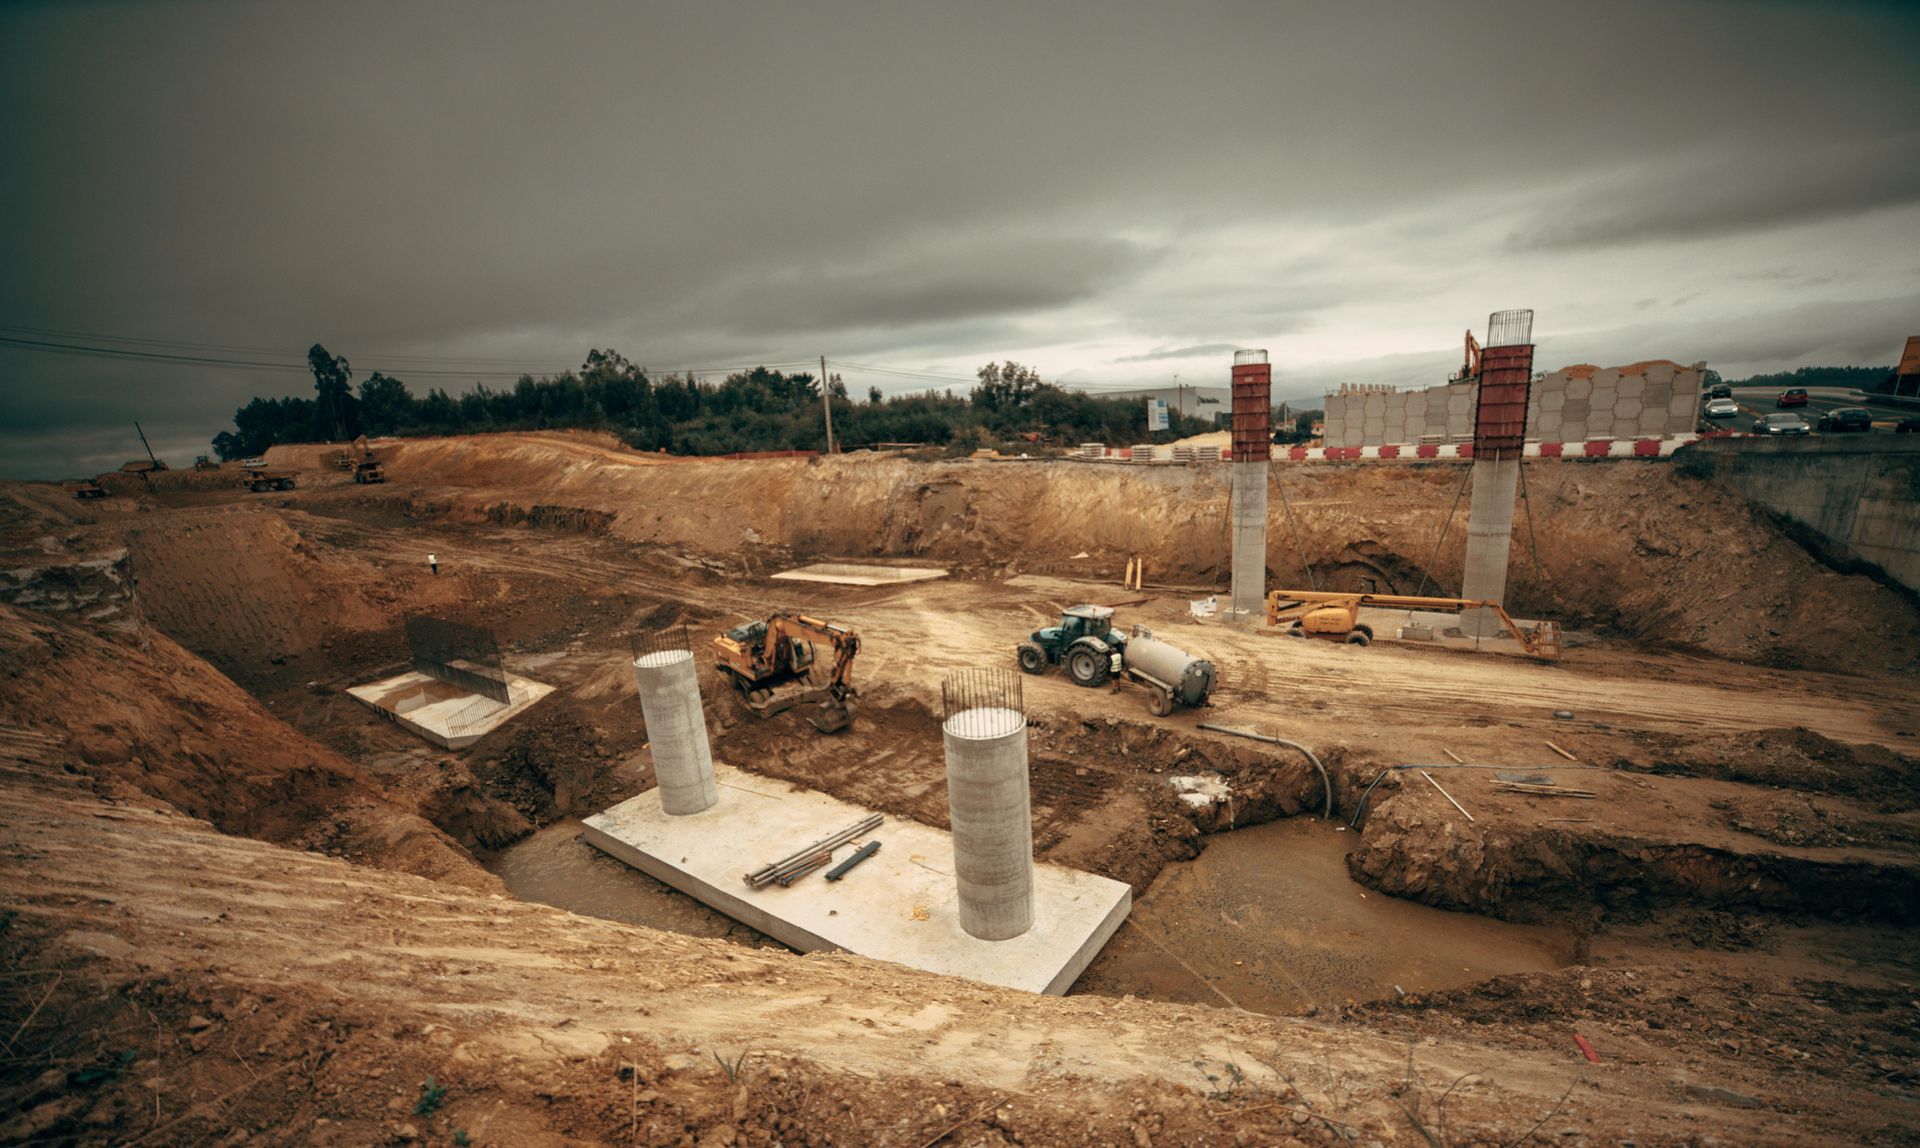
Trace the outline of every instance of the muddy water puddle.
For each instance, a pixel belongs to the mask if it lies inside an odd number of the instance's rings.
[[[754,946],[779,947],[777,943],[653,878],[593,848],[582,839],[579,820],[569,819],[554,823],[507,848],[485,865],[503,880],[514,897],[560,908],[574,913],[695,936],[726,939]]]
[[[1505,974],[1556,969],[1571,960],[1573,938],[1565,928],[1517,925],[1478,916],[1435,909],[1370,891],[1349,878],[1344,859],[1356,836],[1314,819],[1298,818],[1213,836],[1197,860],[1168,867],[1136,904],[1122,928],[1076,984],[1074,991],[1243,1008],[1261,1013],[1296,1014],[1372,999],[1453,988]]]

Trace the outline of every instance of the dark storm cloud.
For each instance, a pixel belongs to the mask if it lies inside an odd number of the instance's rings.
[[[1901,299],[1920,283],[1894,232],[1912,221],[1920,98],[1914,8],[1770,3],[1325,4],[1003,3],[921,5],[846,0],[822,4],[0,5],[0,324],[301,351],[317,339],[367,372],[443,355],[566,368],[598,345],[662,366],[792,360],[825,354],[965,377],[986,360],[1021,356],[1054,376],[1150,379],[1182,349],[1196,360],[1257,340],[1286,363],[1375,361],[1375,344],[1444,347],[1464,323],[1515,292],[1572,309],[1594,329],[1622,327],[1635,301],[1707,293],[1683,309],[1700,324],[1780,309],[1786,294]],[[303,377],[109,363],[0,350],[0,395],[19,413],[0,426],[0,454],[9,473],[60,472],[80,464],[76,434],[118,445],[131,418],[152,419],[186,449],[222,428],[246,393],[311,393]],[[1615,253],[1683,239],[1708,249],[1658,282],[1609,261]],[[1742,275],[1786,266],[1802,278],[1778,283]],[[415,390],[472,380],[419,376]]]
[[[692,300],[686,312],[721,317],[726,328],[743,335],[835,331],[880,324],[909,326],[1049,310],[1083,300],[1145,271],[1158,254],[1144,245],[1105,238],[991,233],[977,236],[935,237],[909,246],[892,247],[865,260],[845,262],[828,258],[814,264],[761,269],[721,284]]]
[[[1641,169],[1581,191],[1547,217],[1511,237],[1509,244],[1518,251],[1556,251],[1713,238],[1845,218],[1881,209],[1920,203],[1920,133],[1907,133],[1841,151],[1826,148],[1802,155],[1749,154],[1721,163],[1696,162]]]

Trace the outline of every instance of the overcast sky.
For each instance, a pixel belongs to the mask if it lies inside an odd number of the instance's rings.
[[[1909,3],[1098,3],[705,3],[669,4],[4,4],[0,17],[0,337],[149,350],[291,362],[316,340],[368,370],[451,389],[575,366],[596,345],[657,368],[834,359],[966,379],[985,361],[1012,358],[1088,390],[1225,381],[1233,346],[1269,348],[1279,397],[1310,395],[1335,382],[1438,383],[1490,310],[1532,306],[1541,365],[1703,359],[1730,376],[1818,363],[1890,363],[1920,318],[1920,6]],[[0,346],[0,474],[47,477],[90,472],[138,455],[134,418],[181,465],[254,393],[312,394],[304,374],[125,361]],[[855,394],[947,384],[846,371]]]

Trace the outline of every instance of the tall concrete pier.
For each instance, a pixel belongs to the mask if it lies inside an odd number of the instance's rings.
[[[1232,549],[1229,619],[1242,625],[1264,619],[1267,536],[1267,503],[1271,438],[1271,370],[1265,349],[1236,350],[1232,371],[1231,492]]]
[[[1034,924],[1034,871],[1028,765],[1027,727],[1018,676],[1010,670],[976,669],[956,672],[943,683],[944,718],[943,726],[959,923],[966,933],[981,940],[1003,941],[1025,934]]]
[[[1490,317],[1475,402],[1474,461],[1472,467],[1472,491],[1463,574],[1462,597],[1504,603],[1516,493],[1527,428],[1527,412],[1533,362],[1530,309],[1498,312]],[[1477,638],[1504,632],[1500,621],[1487,609],[1464,611],[1461,622],[1463,632]]]
[[[718,799],[716,782],[694,660],[684,626],[643,636],[635,642],[633,668],[653,759],[661,806],[665,813],[678,816],[698,813],[712,807]]]

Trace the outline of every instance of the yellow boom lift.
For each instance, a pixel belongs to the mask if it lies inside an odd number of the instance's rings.
[[[1454,613],[1482,607],[1491,611],[1530,656],[1555,659],[1563,652],[1560,631],[1555,622],[1543,621],[1530,628],[1522,628],[1497,602],[1451,598],[1392,595],[1370,593],[1273,590],[1267,597],[1267,624],[1288,627],[1287,634],[1365,646],[1372,641],[1373,629],[1357,619],[1361,606]]]
[[[857,694],[849,678],[860,643],[856,632],[805,615],[776,613],[764,621],[751,622],[717,635],[714,641],[716,666],[722,678],[738,690],[750,711],[767,717],[808,701],[819,701],[819,709],[807,720],[824,734],[842,730],[850,723],[849,701]],[[824,686],[813,684],[817,642],[833,650],[834,660]]]

